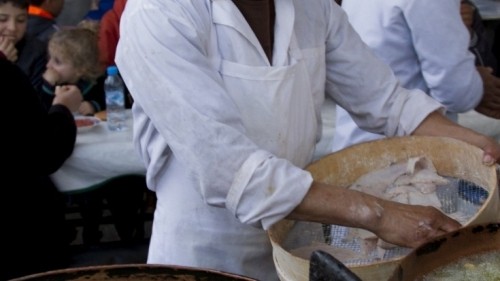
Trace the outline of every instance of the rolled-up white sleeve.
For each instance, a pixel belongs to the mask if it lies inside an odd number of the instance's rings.
[[[231,210],[242,222],[267,229],[272,225],[282,219],[291,212],[290,206],[297,206],[305,196],[311,185],[313,180],[309,172],[303,171],[298,171],[297,168],[290,163],[285,162],[264,151],[259,151],[248,158],[238,172],[228,194],[227,201],[227,208]],[[287,186],[282,186],[285,181]]]

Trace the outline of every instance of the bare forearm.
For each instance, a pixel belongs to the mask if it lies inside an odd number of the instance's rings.
[[[314,182],[307,195],[302,202],[288,217],[290,219],[305,221],[313,221],[328,224],[335,224],[354,227],[369,229],[373,228],[372,224],[380,219],[382,208],[379,203],[380,200],[367,194],[340,187],[335,187],[320,183]]]
[[[450,120],[439,112],[433,112],[413,131],[412,135],[435,136],[449,137],[460,138],[465,141],[474,139],[479,137],[479,134],[467,128],[463,127],[456,123]]]
[[[364,193],[339,187],[335,187],[315,182],[304,199],[288,217],[290,219],[340,225],[365,229],[374,233],[387,242],[406,247],[415,247],[425,242],[429,239],[450,231],[457,229],[460,225],[440,211],[432,207],[408,205],[380,199]]]
[[[437,136],[454,138],[463,141],[480,148],[485,152],[485,159],[482,161],[489,165],[494,164],[494,162],[500,163],[500,145],[493,139],[487,136],[478,133],[472,130],[453,122],[438,112],[434,112],[427,117],[414,131],[412,134],[414,135]]]
[[[366,229],[374,233],[387,242],[402,246],[415,247],[429,239],[460,227],[459,223],[453,220],[440,211],[432,207],[403,204],[377,198],[367,194],[356,191],[321,183],[314,182],[303,200],[289,215],[289,219],[347,226]],[[490,165],[496,161],[500,161],[500,145],[494,140],[453,122],[438,112],[433,112],[414,130],[413,135],[449,137],[464,141],[481,148],[484,152],[483,163]]]

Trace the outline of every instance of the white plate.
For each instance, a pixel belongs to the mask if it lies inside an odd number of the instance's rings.
[[[86,131],[87,131],[96,126],[101,122],[98,118],[91,116],[75,116],[75,121],[77,128],[79,132]]]

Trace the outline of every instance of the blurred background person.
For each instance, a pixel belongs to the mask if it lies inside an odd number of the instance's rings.
[[[83,18],[77,25],[81,27],[87,28],[93,30],[97,33],[99,32],[100,24],[102,18],[105,13],[111,9],[112,9],[114,0],[94,0],[91,8]]]
[[[493,49],[492,47],[495,56],[497,60],[497,70],[500,70],[500,25],[498,25],[494,30],[494,38]],[[498,73],[497,74],[498,76]]]
[[[128,0],[114,0],[113,8],[107,11],[100,20],[99,29],[99,35],[98,37],[100,62],[104,69],[115,64],[115,57],[118,41],[120,36],[119,29],[121,16]],[[133,103],[133,99],[126,86],[125,87],[126,98],[125,103],[126,108],[131,108]]]
[[[100,21],[105,13],[111,9],[112,9],[115,0],[93,0],[90,9],[84,17],[84,19],[90,19],[98,21]]]
[[[65,2],[63,9],[59,15],[56,19],[60,27],[64,27],[75,26],[81,21],[91,8],[92,0],[64,0]]]
[[[471,35],[469,50],[476,56],[476,65],[481,66],[490,67],[492,70],[494,75],[498,76],[497,61],[493,52],[493,41],[491,37],[486,34],[485,27],[482,19],[475,4],[468,0],[462,0],[460,8],[460,14],[464,23]]]
[[[500,119],[500,79],[494,76],[490,68],[475,65],[476,58],[470,50],[471,34],[466,27],[460,13],[461,5],[460,0],[443,0],[439,1],[411,0],[400,2],[381,0],[343,0],[342,7],[346,12],[350,22],[361,38],[377,56],[390,66],[403,87],[410,89],[420,89],[445,106],[448,118],[456,122],[460,113],[475,110],[489,117]],[[382,138],[384,136],[366,131],[358,127],[355,120],[341,107],[336,107],[336,126],[334,134],[333,152],[354,144]],[[368,109],[358,108],[359,113]],[[448,17],[444,21],[443,16]]]
[[[122,13],[125,8],[127,0],[114,0],[114,3],[112,9],[107,11],[102,17],[100,22],[99,33],[99,37],[100,61],[104,68],[106,68],[109,66],[115,65],[115,57],[116,49],[118,42],[120,34],[119,33],[119,25]]]
[[[38,39],[44,42],[48,42],[52,34],[56,32],[59,28],[56,18],[61,12],[64,6],[64,0],[31,0],[28,11],[29,16],[28,19],[28,25],[27,32],[28,36],[36,37]]]
[[[26,34],[27,29],[29,0],[0,0],[0,51],[4,53],[8,59],[16,64],[28,76],[31,83],[37,89],[41,88],[43,82],[42,77],[47,60],[46,44],[35,38],[31,37]]]

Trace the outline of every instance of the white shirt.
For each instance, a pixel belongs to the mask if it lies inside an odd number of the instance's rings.
[[[468,51],[470,36],[460,16],[460,0],[349,0],[343,2],[342,7],[346,12],[350,22],[365,43],[373,50],[375,54],[390,66],[403,86],[409,89],[421,89],[446,107],[448,117],[457,122],[457,113],[463,113],[476,107],[481,100],[483,90],[482,81],[474,65],[474,55]],[[341,108],[337,107],[337,120],[333,143],[334,151],[341,149],[356,143],[382,138],[382,135],[369,133],[369,128],[363,128],[363,124],[356,124],[346,111]]]
[[[271,246],[264,230],[285,217],[302,201],[312,182],[311,174],[303,170],[312,158],[315,144],[321,135],[321,106],[327,93],[338,103],[359,113],[360,123],[390,135],[404,135],[410,133],[428,114],[442,106],[422,93],[411,93],[399,87],[389,68],[374,57],[349,25],[343,11],[331,0],[300,1],[276,0],[276,31],[272,65],[243,17],[231,0],[129,0],[121,21],[121,36],[117,52],[117,65],[134,99],[134,139],[147,168],[147,186],[156,192],[158,197],[148,262],[214,268],[265,280],[277,279],[271,256]],[[368,113],[374,118],[363,118]]]

